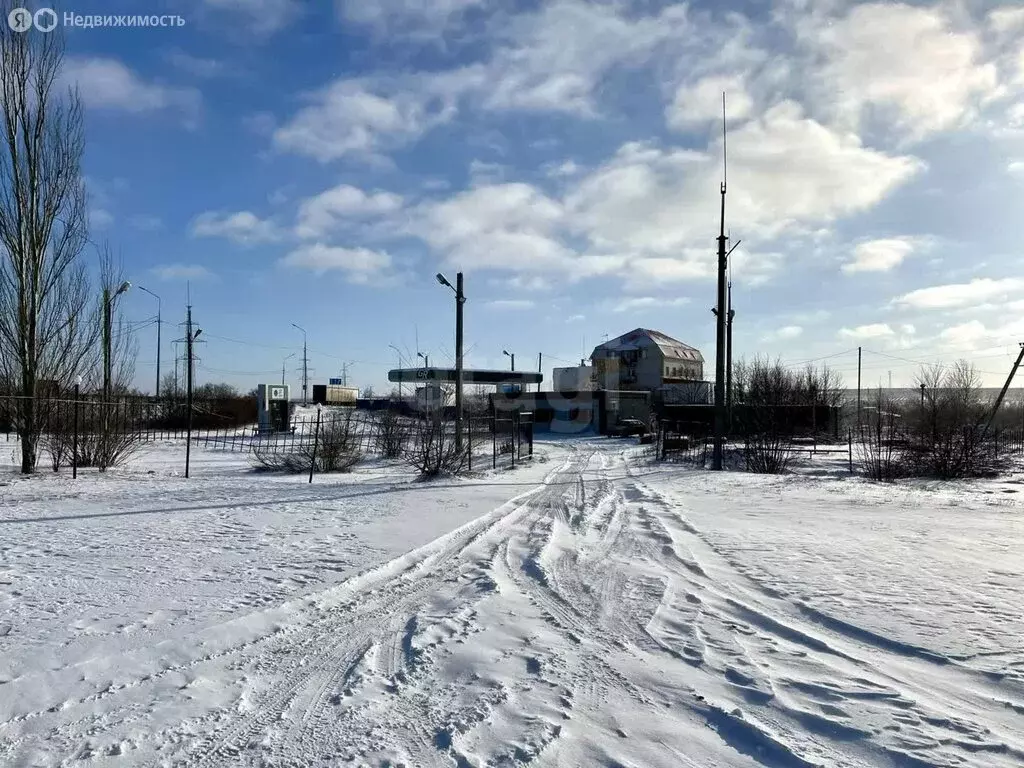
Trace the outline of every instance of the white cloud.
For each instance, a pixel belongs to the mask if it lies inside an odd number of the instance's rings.
[[[95,57],[66,57],[65,62],[64,78],[68,84],[77,86],[84,102],[89,108],[122,110],[132,113],[142,113],[169,110],[178,111],[193,120],[199,112],[201,101],[200,92],[191,88],[176,88],[156,83],[146,82],[121,62],[113,58]]]
[[[296,232],[302,238],[317,238],[322,237],[348,221],[383,215],[396,211],[402,207],[403,201],[401,196],[389,192],[377,191],[369,193],[347,184],[341,184],[304,201],[299,205]]]
[[[871,240],[859,243],[854,247],[851,260],[842,266],[842,271],[846,273],[869,272],[884,272],[889,271],[900,265],[916,248],[913,239],[896,237]]]
[[[911,157],[892,156],[863,147],[855,136],[836,134],[805,116],[796,104],[786,101],[731,134],[730,143],[735,170],[731,172],[728,208],[730,226],[745,233],[745,239],[774,237],[799,223],[828,223],[838,217],[871,208],[923,166]],[[681,249],[689,246],[701,264],[684,272],[705,274],[710,223],[718,220],[718,199],[707,191],[717,189],[720,173],[717,146],[706,153],[680,149],[663,149],[645,144],[625,144],[612,160],[583,178],[565,199],[577,229],[586,233],[595,247],[650,257],[676,258]]]
[[[129,224],[136,229],[142,231],[151,232],[156,231],[162,228],[163,224],[162,220],[157,216],[145,214],[141,214],[130,217]]]
[[[210,79],[232,76],[236,72],[225,60],[199,57],[178,49],[172,49],[166,53],[166,58],[169,63],[182,71],[199,78]]]
[[[609,161],[567,182],[563,196],[551,196],[526,183],[482,184],[443,200],[425,202],[412,211],[407,231],[422,238],[451,265],[466,268],[489,268],[522,273],[560,272],[574,279],[597,275],[623,276],[631,290],[644,291],[667,282],[707,279],[714,275],[714,259],[708,245],[718,213],[717,189],[720,171],[716,145],[706,152],[634,142],[623,145]],[[837,134],[803,115],[799,107],[788,101],[734,131],[731,140],[736,160],[729,199],[729,226],[744,234],[744,245],[734,256],[734,266],[751,286],[772,278],[786,261],[785,255],[757,245],[781,234],[808,234],[840,217],[870,209],[923,167],[915,158],[888,155],[862,146],[856,137]]]
[[[1012,161],[1007,166],[1007,171],[1012,175],[1024,177],[1024,161]]]
[[[104,208],[92,208],[89,213],[89,223],[92,228],[99,229],[107,229],[113,224],[114,220],[113,214]]]
[[[310,270],[319,275],[332,271],[340,271],[346,273],[350,281],[356,283],[365,283],[387,271],[392,266],[392,260],[389,254],[364,248],[350,248],[324,245],[319,243],[302,246],[291,252],[280,261],[283,266]]]
[[[978,346],[978,342],[990,335],[983,323],[977,320],[973,320],[968,322],[947,327],[939,333],[939,338],[944,342],[959,348],[974,349]]]
[[[436,109],[428,109],[429,94],[410,91],[389,95],[374,92],[366,83],[340,79],[308,97],[309,105],[300,110],[289,122],[274,131],[273,142],[279,149],[311,157],[321,162],[330,162],[349,155],[372,159],[383,149],[398,146],[417,137],[429,127],[450,117],[452,108],[443,106]]]
[[[477,187],[460,193],[445,201],[425,203],[417,212],[411,230],[432,246],[437,253],[446,255],[446,264],[467,268],[495,268],[530,272],[563,271],[568,268],[573,254],[556,236],[564,214],[561,204],[527,184],[512,183]]]
[[[1006,278],[997,280],[986,278],[979,278],[966,283],[935,286],[912,291],[896,299],[895,303],[919,309],[947,309],[970,306],[986,301],[1010,298],[1024,287],[1024,280],[1017,278]]]
[[[730,121],[745,118],[752,113],[754,105],[752,98],[747,92],[744,80],[738,76],[713,75],[703,78],[693,83],[684,84],[678,88],[672,102],[666,109],[666,118],[670,127],[684,129],[712,121],[722,121],[723,91],[727,94],[727,114]]]
[[[230,16],[232,26],[240,26],[257,36],[268,36],[286,27],[299,15],[301,8],[298,0],[201,0],[207,9]]]
[[[576,314],[570,316],[565,319],[565,322],[571,323],[572,322],[580,322],[585,320],[587,316],[580,314]]]
[[[215,276],[205,266],[190,264],[168,264],[157,266],[150,270],[152,274],[162,281],[203,280],[210,279]]]
[[[563,178],[577,175],[582,169],[573,159],[568,159],[558,164],[548,166],[546,172],[547,176],[554,178]]]
[[[402,0],[376,0],[369,2],[362,0],[338,0],[337,5],[339,15],[343,21],[372,27],[376,32],[392,36],[405,33],[417,37],[436,36],[448,26],[460,19],[465,11],[483,4],[483,0]]]
[[[1011,6],[1010,5],[994,9],[988,14],[988,21],[989,27],[999,35],[1010,35],[1024,30],[1024,8]]]
[[[252,245],[280,240],[283,233],[270,221],[261,219],[250,211],[227,213],[208,211],[197,216],[192,223],[191,232],[194,237],[221,237],[243,245]]]
[[[668,299],[648,296],[625,299],[612,303],[611,310],[616,313],[633,312],[648,309],[668,308],[679,307],[688,304],[690,300],[685,297],[680,297]]]
[[[846,339],[866,340],[884,338],[890,337],[895,335],[893,330],[888,324],[880,323],[862,325],[852,328],[848,328],[844,327],[839,330],[839,336]]]
[[[488,308],[499,310],[520,310],[532,308],[536,306],[534,301],[523,299],[503,299],[490,301],[485,303]]]
[[[800,337],[803,333],[803,327],[798,325],[787,325],[767,333],[762,339],[765,341],[774,341],[791,340]]]
[[[657,15],[625,14],[616,3],[580,3],[575,0],[542,3],[539,12],[515,17],[502,26],[501,37],[508,45],[499,48],[487,66],[487,76],[478,85],[484,92],[484,106],[495,109],[540,110],[593,115],[597,110],[593,100],[594,91],[607,73],[616,67],[643,63],[655,57],[663,46],[677,44],[691,28],[684,6],[667,7]]]
[[[960,125],[977,104],[996,93],[998,82],[996,66],[985,61],[981,37],[973,30],[956,29],[941,6],[922,7],[896,3],[866,3],[853,6],[841,19],[810,17],[800,26],[805,43],[824,61],[817,71],[816,101],[830,102],[837,116],[855,128],[867,114],[877,115],[879,109],[888,110],[896,128],[913,140]]]

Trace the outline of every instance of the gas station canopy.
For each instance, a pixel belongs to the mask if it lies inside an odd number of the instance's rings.
[[[544,378],[540,372],[525,372],[501,370],[481,370],[463,369],[463,383],[490,384],[494,385],[511,383],[528,384],[540,384]],[[424,382],[428,381],[453,383],[457,381],[455,368],[420,368],[393,369],[388,372],[388,382]]]

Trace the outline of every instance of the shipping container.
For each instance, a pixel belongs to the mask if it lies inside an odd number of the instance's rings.
[[[358,388],[334,385],[315,385],[313,387],[313,403],[316,404],[332,406],[355,406],[358,395]]]

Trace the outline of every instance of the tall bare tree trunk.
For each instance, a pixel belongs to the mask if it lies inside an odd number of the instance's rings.
[[[70,386],[92,352],[91,336],[95,333],[95,323],[82,322],[89,309],[89,280],[80,256],[87,239],[86,197],[80,167],[84,147],[82,108],[77,92],[60,93],[57,85],[63,61],[63,40],[58,30],[44,34],[31,30],[21,33],[0,22],[0,110],[2,114],[0,157],[0,376],[17,388],[16,428],[21,441],[23,474],[35,471],[42,422],[37,398],[45,381],[47,388]],[[7,18],[10,3],[0,2],[0,20]]]

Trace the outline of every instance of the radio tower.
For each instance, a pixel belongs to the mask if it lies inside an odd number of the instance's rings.
[[[718,237],[717,294],[716,306],[712,311],[716,318],[716,371],[715,380],[713,470],[722,470],[727,416],[726,405],[727,312],[727,271],[728,257],[738,244],[727,250],[727,240],[725,225],[725,206],[727,186],[726,113],[726,95],[723,91],[723,175],[720,187],[721,201],[721,210],[720,233]]]

